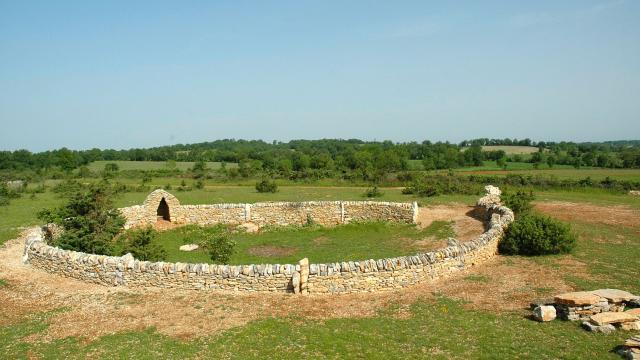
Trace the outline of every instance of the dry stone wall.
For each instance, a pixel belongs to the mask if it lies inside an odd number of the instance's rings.
[[[514,219],[512,211],[499,203],[499,189],[488,185],[487,195],[479,200],[478,205],[486,209],[489,230],[475,239],[464,243],[450,241],[451,246],[436,251],[386,259],[352,261],[318,264],[310,264],[306,258],[297,264],[223,265],[137,261],[129,254],[119,257],[80,253],[57,248],[46,244],[44,230],[34,227],[25,234],[25,249],[23,259],[34,267],[56,274],[108,286],[151,287],[203,290],[230,290],[250,292],[285,292],[306,294],[370,292],[400,288],[428,280],[447,276],[466,267],[481,263],[497,254],[497,245],[505,229]],[[246,216],[246,212],[258,211],[257,217],[277,224],[306,218],[306,214],[324,214],[322,218],[345,221],[350,216],[370,211],[381,219],[395,219],[399,214],[412,216],[416,206],[409,204],[408,208],[390,210],[386,207],[377,207],[368,202],[359,202],[354,205],[347,202],[317,202],[299,206],[293,214],[286,218],[270,215],[266,205],[248,208],[242,204],[225,207],[218,205],[204,209],[233,209],[228,218],[221,215],[220,220]],[[275,207],[280,209],[293,203],[278,203]],[[178,209],[176,217],[182,216]]]
[[[161,200],[165,199],[169,209],[171,223],[179,224],[187,224],[208,225],[220,223],[235,224],[250,222],[260,226],[269,225],[301,225],[311,221],[325,226],[329,226],[347,223],[351,221],[388,221],[413,223],[418,211],[417,204],[388,202],[364,201],[320,201],[298,202],[271,202],[248,204],[181,205],[176,197],[166,191],[159,189],[152,192],[145,200],[143,204],[119,209],[126,219],[125,228],[153,225],[157,220],[157,210]]]

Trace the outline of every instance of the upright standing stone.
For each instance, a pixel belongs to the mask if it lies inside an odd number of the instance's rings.
[[[304,295],[308,294],[308,289],[309,267],[309,262],[308,258],[305,258],[299,261],[300,271],[300,292]]]

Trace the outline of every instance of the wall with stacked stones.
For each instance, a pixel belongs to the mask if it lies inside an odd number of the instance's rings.
[[[188,224],[207,225],[219,223],[237,224],[249,222],[262,226],[267,225],[301,225],[311,221],[326,226],[341,224],[353,221],[375,221],[414,222],[418,209],[416,204],[406,203],[363,201],[346,201],[274,202],[247,204],[181,205],[176,197],[163,190],[154,190],[145,200],[143,204],[119,209],[126,219],[125,228],[153,225],[157,219],[157,209],[160,201],[164,198],[169,207],[171,222],[178,224]]]
[[[513,220],[513,214],[511,210],[499,204],[499,189],[488,186],[487,195],[479,200],[478,204],[487,210],[489,230],[474,240],[463,243],[451,240],[448,247],[435,251],[394,258],[319,264],[310,264],[306,258],[296,264],[224,265],[151,262],[135,260],[130,254],[120,257],[114,257],[63,250],[46,244],[43,230],[39,228],[30,229],[25,235],[25,248],[23,260],[35,267],[56,274],[108,286],[152,287],[206,290],[212,289],[257,292],[334,293],[369,292],[395,289],[431,279],[444,277],[461,269],[484,261],[497,253],[497,244],[505,229]],[[381,212],[382,216],[392,216],[385,212]],[[341,204],[341,217],[345,214]],[[241,207],[231,207],[237,210]]]

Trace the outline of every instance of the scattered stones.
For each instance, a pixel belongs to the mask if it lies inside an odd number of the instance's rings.
[[[596,314],[590,317],[590,321],[596,325],[600,326],[608,324],[617,324],[629,322],[633,322],[637,320],[637,318],[635,315],[629,314],[626,312],[604,312],[602,313]]]
[[[588,331],[601,333],[608,334],[613,332],[617,330],[616,329],[613,325],[609,324],[601,326],[595,325],[589,321],[585,321],[582,323],[582,327]]]
[[[626,359],[631,360],[640,360],[640,336],[635,336],[630,338],[625,341],[623,346],[617,352]]]
[[[640,196],[640,190],[630,190],[629,193],[629,195],[634,196]]]
[[[534,319],[541,322],[545,322],[554,320],[556,317],[556,311],[555,307],[551,306],[541,305],[543,306],[537,306],[533,311],[533,315]]]
[[[195,244],[187,244],[179,247],[179,250],[182,251],[188,252],[193,251],[199,248],[199,245]]]

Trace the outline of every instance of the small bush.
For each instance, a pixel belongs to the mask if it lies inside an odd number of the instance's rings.
[[[193,243],[198,245],[200,251],[207,252],[214,263],[228,263],[229,259],[234,252],[236,243],[229,238],[228,226],[220,224],[219,225],[203,227],[195,225],[189,225],[182,228],[185,233],[185,237],[184,242],[189,244]]]
[[[120,237],[124,244],[123,244],[122,254],[130,253],[137,259],[147,261],[158,261],[163,260],[166,256],[166,252],[160,245],[156,243],[157,233],[154,229],[149,227],[144,229],[134,229],[126,232]]]
[[[374,186],[374,187],[367,189],[368,190],[364,193],[365,197],[370,198],[381,197],[383,194],[384,193],[380,191],[377,186]]]
[[[553,254],[568,253],[575,247],[576,239],[569,225],[546,216],[530,213],[526,213],[514,221],[507,230],[504,237],[499,244],[499,251],[504,254],[515,255],[528,255],[526,256]]]
[[[503,194],[502,199],[504,205],[509,208],[517,215],[523,214],[531,210],[532,206],[531,201],[535,200],[535,197],[532,191],[526,192],[522,190],[519,190],[515,193],[511,193]]]
[[[258,192],[261,193],[266,193],[271,192],[269,193],[274,193],[278,191],[278,187],[276,183],[274,181],[262,180],[261,182],[257,183],[255,187]]]

